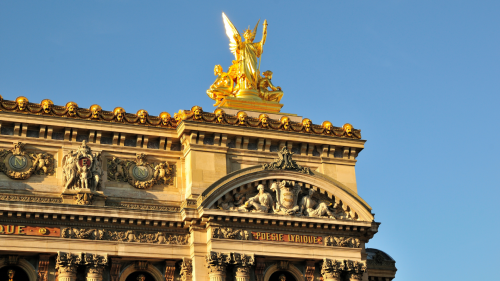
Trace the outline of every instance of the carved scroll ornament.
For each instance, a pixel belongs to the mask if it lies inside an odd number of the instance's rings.
[[[289,151],[287,147],[285,145],[278,153],[278,159],[275,159],[275,161],[271,163],[262,165],[263,170],[286,170],[295,171],[307,174],[311,174],[311,172],[309,168],[298,165],[292,158],[293,152]]]

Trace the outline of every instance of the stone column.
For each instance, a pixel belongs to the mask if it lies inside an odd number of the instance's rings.
[[[181,265],[180,271],[181,279],[183,281],[192,281],[192,270],[193,272],[192,264],[192,260],[188,258],[183,258]]]
[[[80,253],[58,252],[58,255],[56,259],[56,268],[58,272],[58,281],[76,281],[76,277],[77,269],[78,265],[81,264],[82,260],[81,258],[82,254]]]
[[[230,256],[226,254],[214,252],[211,252],[211,253],[207,255],[206,260],[207,266],[209,270],[209,273],[210,281],[225,281],[226,275],[226,266],[231,260]]]
[[[231,263],[236,265],[235,271],[236,270],[235,276],[236,280],[237,281],[249,281],[250,279],[250,267],[254,265],[255,264],[255,260],[253,255],[248,255],[235,253],[231,253],[230,256],[230,261]]]
[[[325,258],[323,261],[321,271],[322,276],[324,281],[341,281],[340,276],[345,267],[343,261],[333,260],[332,260]]]
[[[345,271],[347,271],[348,275],[349,281],[358,281],[363,279],[363,276],[366,271],[366,264],[362,262],[347,260],[345,262]]]
[[[84,256],[84,263],[86,266],[86,280],[89,281],[102,281],[103,277],[102,277],[104,269],[108,262],[107,254],[104,255],[104,256],[96,254],[85,253]]]

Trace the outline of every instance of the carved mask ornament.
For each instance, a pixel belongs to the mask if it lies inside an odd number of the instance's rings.
[[[216,122],[219,123],[223,123],[224,121],[224,116],[225,112],[221,109],[217,109],[215,112],[216,118]]]
[[[269,127],[269,123],[268,122],[269,116],[266,114],[261,114],[259,117],[261,124],[263,128],[267,128]]]
[[[78,105],[74,102],[68,102],[66,105],[67,112],[69,116],[73,117],[76,116],[76,111],[78,107]]]
[[[193,119],[196,120],[201,120],[202,118],[202,111],[203,113],[202,107],[198,106],[194,106],[191,110],[191,111],[193,114]]]
[[[124,122],[125,114],[126,113],[124,109],[121,107],[116,107],[113,111],[114,114],[117,121],[120,122]]]
[[[19,110],[23,111],[25,110],[28,103],[29,102],[27,98],[22,96],[21,96],[16,99],[16,102]]]
[[[91,106],[90,109],[92,116],[93,119],[99,119],[101,114],[102,109],[100,105],[95,104]]]
[[[306,132],[310,132],[312,131],[311,126],[312,128],[312,121],[310,119],[306,118],[307,119],[304,119],[302,123],[304,127],[304,129]]]
[[[41,103],[43,112],[47,114],[50,114],[52,112],[53,102],[49,99],[44,99]]]
[[[290,121],[289,117],[285,116],[281,118],[282,129],[283,128],[285,130],[290,130],[291,126],[290,128]]]
[[[237,114],[239,125],[246,125],[247,114],[244,112],[240,112]]]
[[[344,135],[351,137],[352,135],[352,130],[353,128],[351,124],[347,123],[343,126]]]
[[[333,126],[331,122],[327,121],[324,121],[322,125],[325,134],[331,134],[333,130]]]
[[[162,112],[159,117],[160,117],[161,121],[161,124],[165,126],[169,125],[169,121],[171,117],[169,113],[167,112]]]
[[[137,113],[138,118],[139,116],[139,122],[142,124],[146,124],[147,122],[148,112],[145,110],[140,110]]]

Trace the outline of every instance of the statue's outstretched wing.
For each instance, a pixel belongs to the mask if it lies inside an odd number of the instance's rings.
[[[230,40],[230,50],[237,59],[237,56],[236,51],[238,44],[236,41],[235,36],[238,38],[238,41],[241,41],[241,37],[237,30],[225,14],[226,13],[222,13],[223,20],[226,33]]]

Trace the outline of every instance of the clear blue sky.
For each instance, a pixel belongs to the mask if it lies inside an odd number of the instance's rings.
[[[204,92],[214,80],[213,68],[216,63],[227,69],[232,59],[220,12],[225,12],[239,30],[255,25],[258,19],[268,19],[268,35],[261,68],[274,71],[273,82],[285,91],[283,111],[310,118],[318,124],[327,119],[339,127],[348,121],[361,130],[367,146],[358,158],[357,173],[359,193],[373,208],[377,221],[382,222],[379,232],[367,246],[385,251],[397,260],[397,280],[491,280],[498,275],[499,231],[498,214],[500,156],[497,141],[499,137],[500,43],[500,1],[494,1],[229,1],[144,1],[4,1],[0,1],[0,95],[11,100],[22,94],[34,103],[48,97],[61,106],[71,100],[86,108],[97,102],[107,111],[121,105],[130,113],[144,108],[154,115],[166,110],[171,113],[198,105],[211,112],[213,103]]]

